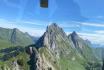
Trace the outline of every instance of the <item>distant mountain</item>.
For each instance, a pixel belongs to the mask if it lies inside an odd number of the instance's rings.
[[[99,59],[101,62],[104,58],[104,47],[93,47],[93,51],[97,59]]]
[[[73,44],[75,49],[88,60],[91,61],[95,61],[96,59],[93,52],[92,48],[89,46],[91,46],[89,41],[88,40],[84,40],[80,37],[78,35],[75,31],[68,36],[69,40],[71,40]]]
[[[39,37],[32,36],[27,32],[25,32],[26,35],[30,37],[33,41],[35,44],[39,38]]]
[[[98,48],[102,47],[100,48],[104,47],[104,45],[98,44],[92,44],[92,47],[96,47],[94,48],[100,47]]]
[[[32,44],[33,44],[33,42],[32,38],[28,35],[22,32],[16,28],[12,29],[2,28],[0,26],[0,41],[1,45],[0,43],[0,48],[4,47],[15,46],[26,46]]]

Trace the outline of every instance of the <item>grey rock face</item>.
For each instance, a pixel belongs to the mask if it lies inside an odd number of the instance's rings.
[[[16,44],[16,34],[18,29],[14,28],[12,33],[11,36],[11,40],[10,41],[15,44]]]
[[[26,52],[29,54],[30,58],[29,62],[28,60],[28,65],[30,66],[30,70],[42,70],[43,69],[42,65],[43,67],[42,59],[39,52],[38,51],[35,47],[31,47],[31,46],[27,48],[26,47]]]
[[[42,37],[37,41],[36,46],[45,47],[47,47],[55,56],[55,57],[59,58],[61,54],[61,51],[63,53],[67,53],[67,52],[69,48],[71,49],[71,44],[68,39],[67,35],[65,33],[62,28],[60,28],[56,23],[52,23],[54,24],[49,25],[46,30],[46,31]],[[63,51],[66,50],[67,50],[67,51]],[[65,43],[66,43],[66,44],[65,45]],[[68,49],[67,49],[67,48],[68,48]]]
[[[84,46],[85,48],[84,41],[85,40],[83,40],[79,37],[75,31],[69,35],[68,38],[71,39],[71,40],[73,43],[75,47],[75,49],[76,47],[78,51],[79,49],[80,53],[83,48]]]
[[[59,25],[58,27],[56,23],[51,24],[53,25],[47,26],[47,27],[46,31],[42,37],[40,38],[36,44],[36,45],[41,47],[44,46],[49,46],[49,48],[53,48],[53,50],[56,46],[56,41],[55,43],[56,40],[57,35],[58,36],[62,36],[60,37],[64,39],[63,40],[67,39],[67,37],[65,33],[61,27],[60,29]]]

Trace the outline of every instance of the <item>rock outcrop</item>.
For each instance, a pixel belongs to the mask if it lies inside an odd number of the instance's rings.
[[[30,61],[29,59],[28,63],[30,67],[30,70],[55,70],[53,69],[52,68],[50,63],[49,65],[49,63],[46,59],[46,57],[42,54],[34,47],[33,47],[29,46],[31,47],[26,48],[26,52],[29,54],[30,58]]]

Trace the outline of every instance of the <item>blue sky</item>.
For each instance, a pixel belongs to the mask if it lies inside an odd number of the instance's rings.
[[[85,39],[87,39],[91,41],[92,43],[96,43],[99,44],[104,45],[104,11],[104,0],[49,0],[49,7],[47,8],[41,8],[39,4],[39,1],[41,0],[0,0],[0,27],[11,28],[17,28],[24,32],[28,32],[30,34],[34,36],[41,36],[44,32],[46,28],[47,25],[49,25],[54,22],[58,24],[61,28],[62,27],[67,34],[71,33],[72,31],[76,31],[79,35]]]

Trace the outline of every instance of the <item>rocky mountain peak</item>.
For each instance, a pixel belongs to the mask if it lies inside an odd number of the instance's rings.
[[[46,32],[62,32],[63,31],[62,28],[61,28],[55,23],[52,24],[48,26],[47,27]]]
[[[36,45],[42,47],[43,45],[46,46],[55,48],[57,43],[56,42],[56,38],[60,37],[59,38],[59,39],[63,39],[64,40],[65,39],[66,41],[67,37],[65,33],[62,28],[61,28],[55,23],[52,24],[48,26],[47,27],[46,31],[42,37],[38,40],[36,44],[38,44]]]
[[[13,32],[14,30],[15,32],[20,30],[16,28],[13,28]]]
[[[71,40],[75,43],[77,41],[81,40],[81,39],[78,34],[74,31],[67,37],[72,39]]]
[[[71,34],[71,36],[74,36],[72,37],[77,36],[78,36],[78,35],[74,30]]]
[[[71,40],[72,40],[73,43],[75,47],[76,47],[78,43],[76,42],[78,42],[80,38],[76,32],[74,30],[69,36],[68,34],[68,38]]]
[[[52,25],[47,26],[47,28],[45,34],[46,36],[46,34],[50,35],[54,37],[57,35],[60,35],[65,38],[66,34],[61,27],[60,27],[55,23],[50,24]]]
[[[53,23],[49,26],[53,27],[51,26],[55,27],[57,27],[59,26],[55,23]]]
[[[71,33],[77,35],[76,31],[74,31]]]

